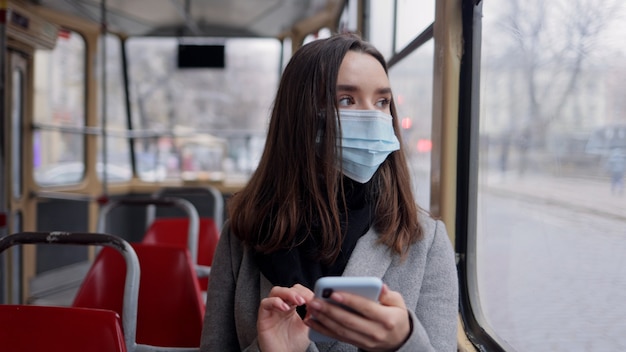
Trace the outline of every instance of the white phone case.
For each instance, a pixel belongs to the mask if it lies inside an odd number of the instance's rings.
[[[334,292],[347,292],[359,295],[377,302],[382,288],[382,282],[380,278],[374,277],[352,277],[330,276],[318,279],[315,285],[314,290],[315,296],[326,300],[330,300],[330,295]],[[309,333],[309,340],[316,342],[331,342],[335,340],[310,328]]]

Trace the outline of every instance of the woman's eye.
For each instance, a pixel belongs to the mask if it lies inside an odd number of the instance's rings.
[[[386,108],[390,103],[390,99],[384,98],[385,99],[381,99],[376,102],[376,106],[380,108]]]
[[[348,106],[352,104],[352,99],[349,97],[342,97],[338,99],[338,105],[341,106]]]

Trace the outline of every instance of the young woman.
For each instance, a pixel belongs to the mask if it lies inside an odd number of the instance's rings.
[[[345,34],[309,43],[297,51],[284,71],[274,104],[264,152],[259,165],[246,187],[232,198],[229,204],[229,220],[223,231],[212,265],[201,351],[261,351],[265,352],[328,351],[456,351],[457,278],[453,251],[443,223],[433,219],[415,204],[409,173],[399,136],[398,121],[384,58],[375,48],[354,35]],[[316,280],[323,276],[377,276],[385,283],[377,303],[345,292],[335,292],[331,298],[359,312],[354,313],[316,298],[311,291]],[[333,342],[311,342],[307,336],[310,328],[337,340]]]

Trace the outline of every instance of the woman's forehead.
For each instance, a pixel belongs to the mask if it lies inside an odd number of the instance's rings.
[[[389,80],[384,68],[376,58],[369,54],[360,52],[350,51],[344,56],[344,58],[339,69],[337,83],[338,86],[352,86],[356,87],[363,86],[376,86],[377,89],[383,87],[389,87]]]

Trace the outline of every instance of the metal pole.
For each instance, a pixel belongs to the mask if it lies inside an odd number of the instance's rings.
[[[102,163],[103,167],[102,174],[102,195],[105,196],[108,194],[108,179],[106,170],[108,165],[107,161],[107,148],[108,144],[107,139],[107,86],[106,63],[107,59],[106,42],[107,29],[106,14],[106,0],[101,0],[101,77],[102,93],[101,95],[102,99],[101,103],[102,115]]]
[[[10,221],[8,202],[5,197],[9,193],[5,177],[7,169],[5,151],[5,144],[7,141],[6,136],[8,130],[8,119],[6,115],[6,103],[5,105],[7,80],[5,73],[7,69],[7,65],[6,61],[7,55],[7,21],[9,14],[8,4],[5,1],[0,8],[0,214],[3,218],[4,224],[0,225],[0,238],[4,237]],[[9,288],[10,284],[9,266],[8,263],[10,254],[5,255],[0,255],[0,293],[0,303],[9,302],[10,294]]]

